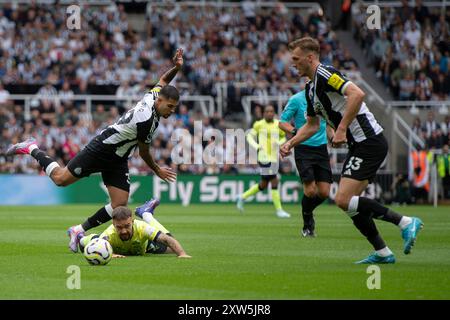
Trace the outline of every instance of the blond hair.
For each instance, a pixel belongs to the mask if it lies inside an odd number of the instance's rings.
[[[320,50],[320,46],[318,41],[317,40],[310,37],[302,37],[304,38],[297,39],[289,43],[288,48],[291,52],[292,51],[296,48],[300,48],[302,51],[307,52],[311,52],[319,56]]]

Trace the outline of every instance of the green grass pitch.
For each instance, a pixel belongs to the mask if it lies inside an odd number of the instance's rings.
[[[402,253],[402,242],[398,228],[385,222],[377,222],[378,227],[397,259],[397,264],[381,266],[381,288],[369,290],[367,286],[367,266],[352,264],[371,252],[371,247],[353,226],[350,219],[335,206],[323,205],[317,209],[316,220],[318,237],[312,240],[299,237],[300,219],[300,206],[286,205],[285,209],[293,214],[293,218],[282,220],[275,217],[272,205],[247,205],[245,213],[239,214],[233,205],[193,205],[185,207],[163,203],[157,210],[156,216],[176,237],[193,258],[189,260],[179,259],[172,255],[152,255],[113,260],[106,266],[89,266],[81,254],[72,254],[67,248],[66,227],[81,222],[101,205],[0,207],[0,299],[298,299],[450,299],[450,207],[412,207],[394,208],[404,214],[421,216],[425,225],[411,254],[407,256]],[[71,265],[78,265],[81,271],[81,290],[70,290],[65,286],[68,278],[67,268]],[[92,230],[99,232],[107,226]]]

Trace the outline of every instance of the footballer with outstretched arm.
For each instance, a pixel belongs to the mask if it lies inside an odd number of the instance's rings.
[[[69,247],[73,252],[77,252],[79,235],[101,224],[111,220],[113,209],[120,206],[126,206],[128,202],[130,186],[128,163],[129,157],[137,147],[141,157],[157,176],[165,181],[172,182],[176,180],[176,174],[171,168],[159,167],[150,154],[149,147],[159,124],[160,117],[167,118],[175,112],[179,99],[179,93],[177,89],[169,84],[174,78],[183,65],[183,50],[178,48],[173,59],[175,66],[166,72],[159,80],[155,87],[151,90],[131,109],[127,112],[114,124],[107,127],[97,136],[63,168],[53,159],[37,146],[36,140],[32,137],[23,142],[14,145],[9,148],[6,155],[28,154],[35,158],[44,171],[56,185],[64,187],[74,183],[80,179],[93,173],[100,172],[104,183],[110,196],[111,202],[100,209],[83,223],[69,228],[68,233],[70,238]]]
[[[146,202],[143,206],[136,208],[135,214],[143,220],[133,219],[131,210],[128,207],[120,206],[114,209],[112,213],[112,223],[102,234],[92,234],[82,237],[79,233],[79,243],[80,251],[83,252],[84,248],[92,240],[96,238],[101,238],[106,240],[110,243],[113,250],[113,258],[123,258],[127,256],[145,255],[147,253],[159,254],[166,253],[175,253],[180,258],[192,258],[184,250],[180,244],[167,229],[156,220],[153,216],[155,208],[159,205],[159,199],[152,199]]]

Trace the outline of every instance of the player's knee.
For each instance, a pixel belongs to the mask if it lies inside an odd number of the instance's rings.
[[[310,198],[312,198],[316,196],[316,192],[315,188],[307,187],[308,188],[304,188],[304,195],[305,195]]]
[[[62,175],[53,175],[52,178],[55,184],[59,187],[64,187],[69,185],[69,181]]]
[[[325,199],[329,197],[329,191],[328,189],[324,190],[323,189],[319,189],[318,196],[323,199]]]
[[[343,210],[346,211],[348,209],[348,205],[349,201],[348,197],[342,194],[337,193],[335,200],[337,206]]]
[[[111,205],[113,209],[117,207],[123,206],[127,206],[127,199],[119,199],[114,201],[113,202],[112,200]]]

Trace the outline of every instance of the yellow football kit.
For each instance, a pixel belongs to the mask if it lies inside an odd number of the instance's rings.
[[[114,253],[124,255],[145,255],[149,241],[155,240],[162,231],[141,220],[134,220],[133,225],[133,234],[131,239],[127,241],[124,241],[120,239],[119,235],[114,227],[114,225],[110,225],[100,236],[101,239],[107,237],[110,244],[111,244]]]
[[[268,122],[264,119],[255,122],[251,130],[247,136],[247,140],[249,144],[253,147],[258,150],[258,162],[263,163],[274,163],[278,162],[279,155],[278,151],[278,147],[286,141],[285,132],[278,127],[279,120],[275,119],[271,122]]]

